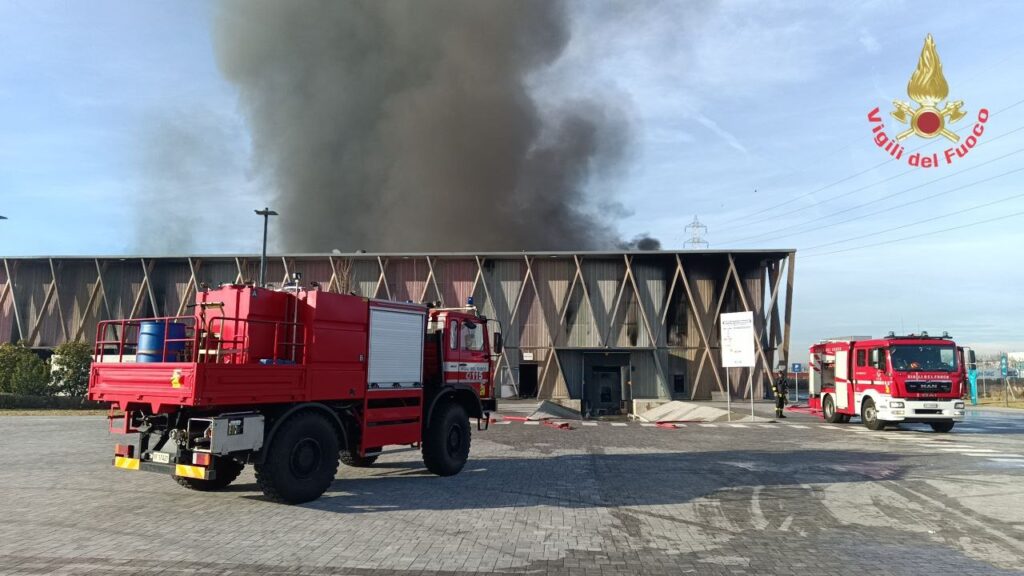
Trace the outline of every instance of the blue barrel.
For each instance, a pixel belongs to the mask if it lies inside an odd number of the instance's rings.
[[[141,322],[136,361],[142,363],[164,362],[176,360],[179,352],[184,351],[185,345],[186,325],[179,323],[166,323],[158,321]],[[164,345],[167,338],[180,341],[167,342],[166,355],[164,353]]]

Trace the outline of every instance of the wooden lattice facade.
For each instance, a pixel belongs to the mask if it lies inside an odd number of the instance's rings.
[[[719,360],[719,316],[722,312],[753,311],[758,342],[758,365],[751,374],[735,368],[729,378],[734,399],[761,392],[774,366],[788,362],[795,256],[794,251],[701,251],[681,252],[426,254],[351,254],[274,256],[269,259],[268,278],[279,282],[300,271],[304,283],[317,282],[321,289],[403,301],[438,301],[447,306],[462,304],[471,296],[482,313],[501,322],[506,344],[496,372],[505,394],[535,393],[542,398],[578,399],[587,394],[587,382],[619,371],[625,399],[709,399],[714,391],[724,391],[726,379]],[[34,348],[51,348],[67,340],[93,340],[96,323],[104,319],[183,315],[199,286],[250,280],[258,277],[258,256],[194,256],[190,257],[76,257],[4,258],[0,267],[0,341],[24,341]]]

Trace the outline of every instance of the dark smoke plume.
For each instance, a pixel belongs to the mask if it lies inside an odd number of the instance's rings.
[[[646,234],[636,235],[632,240],[619,242],[618,247],[624,250],[633,250],[648,251],[661,250],[661,241]]]
[[[621,109],[600,98],[541,107],[528,87],[530,76],[555,62],[569,41],[569,22],[564,2],[557,0],[346,0],[226,0],[221,3],[216,26],[216,49],[221,70],[238,88],[251,126],[256,167],[268,170],[277,189],[282,248],[291,251],[392,251],[586,249],[613,248],[620,244],[609,219],[584,192],[587,183],[621,164],[630,139],[629,123]]]

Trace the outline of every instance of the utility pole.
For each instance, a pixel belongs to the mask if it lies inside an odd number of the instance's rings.
[[[707,249],[709,246],[708,242],[704,239],[704,236],[707,232],[707,227],[699,221],[695,214],[694,220],[683,228],[690,234],[690,238],[684,242],[684,248],[694,248],[698,249],[702,248]]]
[[[263,238],[260,264],[259,279],[259,287],[266,287],[265,279],[266,269],[267,238],[268,234],[268,224],[270,216],[279,216],[277,212],[266,207],[262,210],[255,210],[254,212],[264,218]]]

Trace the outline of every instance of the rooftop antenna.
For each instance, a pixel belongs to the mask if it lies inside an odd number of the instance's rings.
[[[707,233],[707,226],[701,223],[695,214],[693,221],[684,228],[689,234],[689,239],[684,242],[684,248],[701,248],[708,249],[709,243],[703,238]]]

